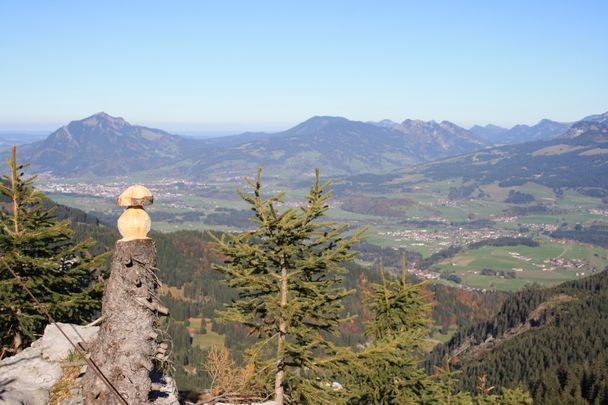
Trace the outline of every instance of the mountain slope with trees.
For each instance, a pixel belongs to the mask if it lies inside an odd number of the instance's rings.
[[[242,141],[235,145],[232,137],[212,141],[216,147],[212,153],[197,161],[189,173],[195,177],[220,167],[232,172],[236,166],[240,171],[254,171],[257,166],[263,166],[267,173],[279,172],[284,176],[307,172],[310,167],[323,167],[325,172],[331,175],[338,175],[368,172],[384,172],[409,165],[485,148],[489,145],[466,130],[446,121],[440,123],[408,120],[402,123],[385,126],[355,121],[340,117],[316,116],[286,131],[264,136],[260,134],[254,134],[247,140],[240,135],[238,139]],[[230,162],[231,168],[223,166],[223,162]],[[223,144],[227,148],[218,148]]]
[[[221,282],[222,274],[211,270],[211,265],[221,260],[214,251],[212,239],[208,234],[197,231],[180,231],[167,234],[152,232],[151,236],[156,240],[159,277],[165,286],[162,301],[170,310],[170,319],[166,329],[173,339],[172,358],[175,369],[175,377],[181,390],[198,390],[209,385],[208,375],[202,366],[207,354],[193,342],[193,331],[190,319],[207,319],[211,321],[213,333],[220,333],[225,339],[225,343],[234,358],[239,359],[247,346],[252,343],[246,336],[246,330],[232,325],[223,325],[215,322],[215,311],[234,298],[234,292]],[[505,294],[468,291],[441,285],[425,285],[423,295],[431,305],[430,314],[436,329],[446,331],[457,324],[468,325],[475,321],[488,318],[496,312],[500,303],[506,298]],[[354,346],[365,342],[364,323],[370,320],[372,315],[364,303],[374,284],[378,284],[381,280],[377,271],[350,261],[344,265],[349,270],[342,283],[343,288],[357,291],[345,299],[346,312],[358,317],[339,326],[339,336],[331,339],[342,345]],[[56,208],[54,212],[58,219],[71,221],[75,242],[93,239],[98,242],[89,249],[95,254],[110,252],[116,240],[120,237],[114,225],[101,222],[95,217],[73,208],[52,204]],[[399,266],[399,253],[389,249],[376,248],[366,244],[365,256],[372,260],[382,259],[393,266]],[[417,282],[408,277],[408,283]]]
[[[598,197],[608,195],[608,178],[605,174],[608,170],[608,126],[598,121],[579,121],[571,126],[565,134],[555,139],[499,147],[473,153],[420,166],[414,170],[434,180],[443,180],[460,177],[466,182],[485,184],[496,182],[503,187],[518,186],[531,181],[557,190],[561,188],[573,188],[584,194]]]
[[[531,392],[536,404],[608,404],[608,370],[605,366],[608,360],[608,270],[598,274],[547,289],[528,288],[508,298],[499,312],[493,319],[460,329],[448,343],[435,348],[427,360],[427,369],[432,369],[433,365],[440,364],[446,355],[450,356],[453,366],[461,371],[461,387],[466,390],[474,390],[481,376],[485,376],[489,385],[495,386],[498,391],[506,387],[524,386]]]

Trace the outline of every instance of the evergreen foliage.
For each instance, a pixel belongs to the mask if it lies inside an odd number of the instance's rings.
[[[431,310],[422,295],[422,284],[410,284],[406,282],[405,256],[402,263],[401,280],[387,280],[381,262],[379,266],[381,283],[373,283],[371,293],[367,300],[374,317],[366,324],[366,331],[371,342],[364,350],[355,353],[343,371],[346,375],[336,377],[344,381],[351,395],[350,404],[420,404],[433,397],[432,381],[418,365],[417,351],[429,324],[429,320],[425,315]]]
[[[605,271],[599,274],[546,289],[528,289],[514,295],[506,300],[502,309],[494,320],[477,324],[459,331],[449,343],[437,347],[429,357],[428,365],[436,363],[439,356],[443,356],[469,344],[477,346],[491,337],[504,340],[491,350],[484,351],[475,356],[468,356],[466,351],[460,355],[456,366],[463,371],[459,387],[465,390],[474,390],[477,378],[482,375],[487,376],[488,383],[503,391],[505,387],[523,386],[530,391],[536,404],[608,404],[608,351],[608,273]],[[526,332],[510,338],[504,339],[505,332],[525,325],[529,328]]]
[[[425,373],[420,366],[422,338],[428,333],[429,321],[425,315],[431,310],[424,297],[422,284],[411,284],[406,281],[405,259],[403,258],[401,280],[388,280],[380,264],[380,283],[370,282],[368,305],[371,318],[366,325],[367,343],[358,349],[333,344],[326,336],[348,319],[343,317],[343,302],[352,292],[341,287],[340,264],[354,257],[349,248],[360,238],[357,233],[349,239],[342,239],[343,226],[318,221],[327,209],[326,200],[330,193],[326,191],[327,183],[321,186],[318,176],[307,197],[308,204],[298,210],[288,209],[278,212],[277,205],[281,203],[282,194],[264,199],[261,190],[259,171],[256,181],[248,180],[253,189],[253,195],[239,193],[252,207],[256,229],[236,235],[226,235],[216,238],[220,253],[225,257],[224,264],[213,266],[227,277],[227,284],[237,291],[237,296],[222,314],[224,321],[234,321],[248,328],[259,339],[248,352],[248,359],[255,362],[260,376],[267,384],[260,396],[270,393],[273,380],[276,403],[319,404],[464,404],[484,404],[526,405],[530,403],[528,394],[524,392],[509,392],[500,396],[482,395],[475,397],[466,392],[456,392],[456,381],[450,373],[442,373],[438,381]]]
[[[192,344],[192,339],[187,328],[181,323],[169,318],[166,322],[166,332],[171,338],[171,343],[170,362],[172,367],[171,374],[178,384],[180,391],[194,391],[209,384],[209,378],[203,367],[203,365],[207,356],[207,352]]]
[[[372,283],[372,292],[367,302],[373,313],[373,318],[367,325],[367,334],[371,341],[363,350],[356,352],[349,348],[340,348],[335,356],[328,359],[334,373],[331,377],[344,384],[346,403],[350,405],[376,404],[413,405],[531,405],[532,401],[528,393],[520,389],[506,390],[500,395],[491,395],[489,391],[482,391],[476,396],[458,389],[458,372],[452,371],[447,363],[432,377],[426,374],[419,364],[422,355],[420,346],[428,330],[429,321],[427,316],[429,308],[424,296],[424,283],[414,284],[406,282],[405,258],[403,258],[401,280],[386,280],[382,266],[380,265],[381,284]]]
[[[335,390],[325,386],[316,379],[320,355],[333,352],[333,345],[327,340],[327,334],[335,332],[338,325],[346,321],[342,316],[342,299],[353,292],[340,287],[342,268],[338,265],[355,257],[350,247],[361,239],[361,231],[348,238],[341,236],[346,226],[328,222],[319,222],[328,209],[327,200],[332,192],[327,190],[329,183],[321,184],[317,170],[316,179],[306,198],[306,204],[297,209],[289,208],[280,210],[283,193],[264,199],[261,186],[261,169],[255,181],[247,179],[253,190],[253,194],[239,193],[251,207],[255,215],[252,219],[257,229],[237,235],[225,235],[217,239],[219,250],[226,259],[223,265],[218,265],[214,268],[228,276],[227,283],[238,292],[238,296],[221,314],[226,321],[235,321],[247,327],[260,339],[248,352],[258,360],[261,368],[274,381],[276,402],[283,404],[284,392],[288,393],[287,401],[333,403]]]
[[[4,350],[16,352],[42,332],[48,321],[46,317],[26,293],[21,283],[27,287],[56,321],[81,322],[89,320],[99,311],[101,303],[102,285],[96,278],[93,271],[105,260],[103,256],[94,257],[87,251],[95,242],[88,240],[78,243],[72,241],[73,234],[69,221],[58,221],[54,216],[54,208],[46,206],[46,197],[32,186],[34,178],[25,178],[24,171],[28,165],[17,163],[15,146],[11,158],[7,160],[9,172],[0,183],[0,193],[10,201],[0,208],[0,252],[4,262],[19,276],[15,278],[1,261],[0,276],[0,339]]]

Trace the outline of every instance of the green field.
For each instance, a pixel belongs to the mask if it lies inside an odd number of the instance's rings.
[[[120,213],[122,209],[116,206],[114,201],[106,198],[91,196],[80,195],[49,193],[48,197],[54,201],[71,207],[80,209],[86,212],[93,211],[106,211],[115,210],[115,212]]]
[[[201,349],[205,350],[213,346],[224,346],[225,336],[219,334],[211,330],[210,324],[207,324],[207,333],[203,334],[200,333],[201,327],[202,322],[204,322],[202,318],[198,317],[193,318],[189,318],[189,325],[188,329],[192,338],[192,342],[193,346],[197,346]]]
[[[196,346],[203,350],[205,350],[213,346],[224,346],[225,336],[219,334],[215,332],[209,332],[205,334],[196,334],[192,335],[193,340],[192,342],[193,346]]]
[[[559,196],[550,188],[531,183],[516,187],[501,187],[496,183],[477,186],[470,196],[455,200],[447,199],[451,187],[463,187],[463,179],[431,181],[417,174],[405,174],[400,178],[392,180],[380,188],[374,188],[369,191],[357,191],[356,198],[373,198],[395,199],[395,205],[390,206],[386,216],[349,211],[339,207],[349,196],[338,195],[332,200],[336,205],[328,210],[328,219],[350,224],[353,229],[368,227],[367,242],[385,247],[402,248],[420,253],[425,258],[453,244],[469,243],[483,239],[487,232],[477,236],[465,235],[479,228],[465,226],[471,221],[488,220],[495,221],[493,227],[502,236],[522,231],[528,237],[542,241],[541,247],[533,248],[520,247],[510,248],[484,248],[466,251],[454,258],[437,265],[438,270],[455,272],[466,286],[506,290],[515,290],[528,283],[550,284],[579,277],[581,273],[589,274],[593,266],[599,271],[607,265],[606,254],[608,250],[579,244],[563,245],[544,236],[553,228],[565,225],[569,229],[580,223],[584,226],[608,223],[605,215],[589,213],[591,209],[606,207],[601,199],[582,195],[573,190],[566,190]],[[248,207],[236,194],[236,188],[247,190],[247,185],[243,182],[207,185],[195,192],[182,191],[174,195],[169,189],[163,190],[161,185],[153,186],[160,189],[154,204],[149,208],[154,230],[164,232],[184,230],[237,232],[243,230],[232,226],[206,224],[204,216],[225,208],[241,210]],[[122,210],[110,198],[55,193],[49,196],[60,203],[87,211],[98,211],[118,216]],[[292,204],[303,201],[308,190],[302,187],[290,189],[276,184],[278,177],[268,176],[265,190],[268,195],[287,190],[284,199]],[[577,271],[562,266],[545,272],[539,267],[543,260],[561,256],[569,260],[585,260],[585,268]],[[200,220],[176,222],[179,218],[172,217],[166,220],[154,220],[157,214],[175,214],[194,211],[202,214]],[[512,204],[503,202],[512,190],[532,195],[536,199],[529,204]],[[517,268],[515,279],[479,275],[483,268],[510,272]],[[512,214],[541,204],[549,211],[524,216]],[[407,221],[424,221],[430,219],[439,222],[422,229]],[[508,252],[514,252],[531,259],[527,262],[512,256]],[[414,203],[403,204],[397,201],[405,197]],[[445,239],[434,237],[430,233],[449,236]],[[430,238],[421,237],[424,230]],[[480,191],[486,195],[482,198],[478,197]],[[214,340],[207,336],[203,341]],[[210,187],[207,195],[204,187]]]
[[[608,266],[608,259],[606,250],[597,247],[571,242],[565,244],[546,240],[538,247],[517,246],[511,247],[483,247],[479,249],[465,251],[452,258],[442,261],[436,267],[438,271],[453,272],[461,278],[463,284],[471,287],[511,291],[516,290],[529,283],[548,284],[554,284],[592,274],[592,269],[599,271]],[[515,272],[516,278],[512,279],[499,276],[490,276],[479,274],[484,269],[489,269],[508,272]],[[567,260],[565,264],[548,265],[543,261],[560,258]],[[581,263],[582,267],[577,269],[576,265]],[[542,269],[543,265],[552,269]]]

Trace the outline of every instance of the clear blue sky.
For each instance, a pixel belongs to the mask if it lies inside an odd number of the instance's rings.
[[[338,115],[357,120],[447,119],[464,126],[490,122],[502,125],[534,122],[544,117],[567,121],[608,110],[608,1],[393,1],[163,1],[36,1],[0,1],[0,129],[49,129],[102,110],[134,122],[176,131],[267,130],[286,128],[314,115]]]

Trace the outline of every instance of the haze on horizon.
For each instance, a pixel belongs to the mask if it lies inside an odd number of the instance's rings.
[[[302,3],[229,1],[168,3],[154,2],[24,2],[0,3],[0,47],[3,57],[0,66],[0,130],[50,130],[101,111],[124,118],[129,122],[179,132],[233,133],[249,130],[279,131],[315,115],[341,116],[360,121],[391,119],[449,120],[463,126],[491,123],[508,127],[520,123],[532,124],[544,118],[568,122],[608,110],[608,56],[606,52],[608,3],[601,1],[561,2],[446,2],[427,4],[404,2],[310,2]]]

